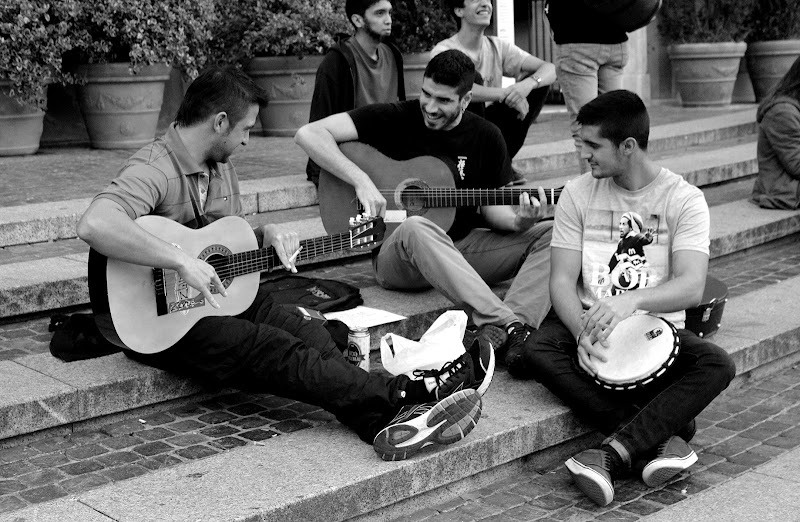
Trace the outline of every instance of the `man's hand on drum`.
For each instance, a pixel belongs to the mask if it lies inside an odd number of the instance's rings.
[[[356,186],[356,195],[364,210],[364,214],[373,217],[384,217],[386,209],[386,200],[374,183],[370,182]]]
[[[597,375],[597,369],[594,361],[598,360],[602,362],[607,362],[607,358],[605,354],[607,347],[599,342],[590,334],[582,333],[578,341],[578,346],[577,350],[578,360],[580,367],[589,374],[593,376]]]
[[[635,293],[630,291],[622,294],[601,299],[595,302],[592,307],[585,311],[581,318],[581,326],[586,335],[607,347],[607,339],[619,322],[632,315],[637,308]]]

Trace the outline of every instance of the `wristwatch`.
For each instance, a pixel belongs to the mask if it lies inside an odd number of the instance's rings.
[[[538,75],[534,75],[533,74],[532,79],[537,82],[537,84],[535,88],[537,88],[541,87],[542,80]]]

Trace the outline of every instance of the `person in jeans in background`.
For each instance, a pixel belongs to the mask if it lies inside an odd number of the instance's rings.
[[[624,68],[628,60],[627,33],[590,8],[584,0],[547,0],[545,9],[552,32],[557,54],[556,69],[559,83],[571,121],[570,130],[575,142],[581,173],[588,171],[588,165],[580,159],[581,145],[577,115],[581,107],[599,94],[623,88],[622,77]]]

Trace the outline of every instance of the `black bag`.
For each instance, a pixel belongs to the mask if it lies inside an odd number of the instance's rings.
[[[93,314],[89,313],[77,313],[70,316],[62,314],[53,315],[48,329],[54,333],[50,343],[50,351],[52,355],[66,362],[88,359],[107,355],[119,352],[121,348],[107,341],[97,328]]]
[[[275,278],[267,279],[261,283],[262,288],[266,288],[277,303],[310,308],[323,313],[344,310],[363,304],[359,289],[349,284],[333,280],[309,278],[295,275],[286,275]]]

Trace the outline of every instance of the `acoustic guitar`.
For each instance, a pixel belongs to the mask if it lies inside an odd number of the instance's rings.
[[[396,221],[397,213],[404,217],[415,215],[423,216],[448,231],[453,223],[457,207],[501,205],[517,205],[521,194],[527,191],[532,197],[536,197],[536,190],[532,188],[465,189],[456,188],[454,178],[455,167],[450,160],[431,156],[421,156],[402,161],[391,159],[367,144],[354,141],[340,144],[340,149],[344,155],[366,172],[387,201],[386,232],[388,237],[400,223]],[[320,174],[318,191],[320,214],[327,233],[343,232],[347,227],[349,216],[362,212],[354,187],[323,169]],[[552,204],[556,202],[562,188],[545,189],[547,201]]]
[[[227,291],[227,297],[218,297],[219,309],[210,306],[202,293],[189,286],[175,271],[138,265],[108,258],[91,249],[89,260],[89,284],[90,298],[99,331],[113,344],[142,353],[157,353],[175,344],[202,318],[212,316],[230,316],[242,313],[251,305],[257,293],[260,279],[259,272],[269,271],[282,265],[272,246],[259,249],[256,237],[250,225],[242,218],[231,216],[222,218],[198,230],[190,229],[169,219],[156,216],[144,216],[136,220],[137,224],[160,239],[173,244],[213,266]],[[301,249],[296,260],[301,261],[332,252],[355,249],[369,249],[384,238],[385,228],[382,218],[354,218],[352,225],[344,232],[322,237],[300,241]]]

